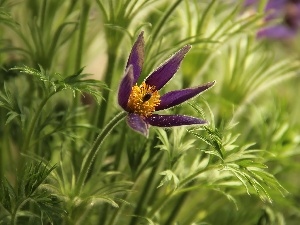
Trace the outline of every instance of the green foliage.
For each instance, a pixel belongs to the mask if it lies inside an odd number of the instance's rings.
[[[2,107],[8,110],[6,124],[7,124],[17,117],[18,120],[18,122],[22,127],[22,123],[24,122],[24,114],[21,112],[23,111],[21,107],[18,103],[17,97],[10,92],[6,86],[5,84],[4,87],[4,92],[0,92],[0,107]]]
[[[24,134],[24,138],[20,144],[23,152],[27,151],[34,135],[38,134],[36,141],[59,132],[63,132],[70,129],[70,123],[72,123],[75,117],[79,115],[77,112],[74,116],[60,112],[56,113],[57,109],[50,110],[54,112],[53,115],[45,113],[45,118],[41,117],[43,110],[53,95],[62,91],[69,90],[72,92],[74,97],[76,92],[78,92],[89,97],[94,97],[99,102],[102,97],[100,89],[102,88],[106,88],[104,84],[100,81],[90,79],[86,79],[87,75],[82,73],[83,69],[82,69],[73,75],[62,77],[59,73],[51,74],[40,67],[40,70],[35,69],[27,66],[16,67],[11,70],[17,70],[29,76],[29,80],[34,82],[38,92],[30,92],[31,98],[36,98],[37,106],[32,102],[28,102],[28,99],[17,99],[15,95],[11,93],[5,85],[4,92],[0,92],[0,106],[8,110],[6,124],[10,122],[14,119],[18,119],[19,126]],[[89,128],[90,126],[83,123],[81,124],[71,125],[73,130],[76,127]],[[54,127],[47,131],[44,127],[50,127],[51,123]],[[28,108],[32,108],[32,110],[28,112]],[[76,135],[67,135],[71,137]]]
[[[208,145],[208,149],[202,151],[216,158],[216,160],[211,159],[212,165],[207,164],[207,168],[211,167],[219,170],[220,176],[221,179],[216,182],[218,185],[226,187],[227,186],[244,186],[247,193],[249,194],[255,192],[264,201],[272,201],[269,191],[277,190],[282,193],[286,193],[286,191],[278,182],[274,176],[266,171],[267,167],[260,156],[263,154],[263,150],[255,149],[250,149],[255,143],[247,143],[243,145],[236,144],[239,134],[235,135],[230,131],[234,128],[234,125],[230,124],[226,126],[220,131],[213,125],[201,127],[200,131],[204,130],[207,135],[200,134],[196,129],[190,132]],[[230,175],[226,175],[222,178],[222,173],[226,174],[228,171]],[[214,166],[219,164],[219,168]],[[233,181],[232,178],[236,178]]]
[[[14,14],[18,14],[22,19],[18,20],[14,18],[4,24],[15,34],[11,37],[3,36],[4,39],[12,38],[12,41],[8,42],[8,44],[15,44],[16,46],[5,47],[1,48],[1,51],[11,53],[11,51],[16,51],[22,54],[23,57],[32,65],[41,65],[43,68],[50,69],[53,62],[57,56],[57,52],[64,46],[64,44],[74,36],[77,26],[77,21],[72,21],[71,16],[72,11],[67,10],[68,3],[63,4],[61,1],[52,1],[48,4],[47,1],[29,1],[28,3],[24,2],[18,7],[14,7],[14,4],[8,2],[3,15],[9,15],[8,10],[13,11]],[[0,20],[3,22],[8,21],[7,20]],[[13,25],[18,23],[18,26]],[[69,7],[75,7],[73,5]]]
[[[2,207],[0,218],[2,218],[3,223],[20,224],[30,224],[39,221],[49,221],[51,222],[60,220],[61,215],[65,214],[65,211],[62,209],[61,202],[57,196],[42,187],[51,171],[55,169],[55,166],[49,168],[41,162],[39,163],[25,164],[21,173],[17,179],[17,183],[15,188],[10,184],[6,178],[2,178],[0,189],[0,195],[1,209]]]
[[[12,26],[11,27],[18,25],[17,24],[13,19],[11,15],[4,9],[6,8],[1,7],[1,4],[0,6],[0,23],[4,24],[8,26]]]
[[[158,188],[166,184],[167,183],[172,181],[174,188],[175,189],[177,188],[179,184],[179,180],[176,174],[174,174],[171,170],[167,170],[162,172],[159,174],[164,176],[164,177],[161,181],[158,187],[156,188]]]
[[[12,69],[18,70],[22,73],[26,74],[31,75],[36,78],[38,82],[39,82],[46,93],[51,93],[52,91],[57,92],[65,90],[71,90],[74,97],[76,92],[83,94],[85,93],[90,95],[95,98],[99,103],[101,99],[101,93],[98,89],[105,88],[105,85],[100,81],[92,79],[85,79],[89,74],[83,74],[83,68],[81,69],[73,75],[68,76],[64,78],[60,74],[56,73],[54,74],[50,74],[41,67],[40,66],[40,71],[26,66],[21,67],[16,67]]]

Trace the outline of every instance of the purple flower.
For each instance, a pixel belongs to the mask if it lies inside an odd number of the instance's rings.
[[[300,27],[300,0],[269,0],[265,8],[265,12],[267,13],[265,20],[266,22],[281,21],[273,25],[264,27],[257,34],[258,38],[267,38],[282,39],[294,37],[297,33]],[[245,3],[246,6],[257,4],[258,0],[246,0]]]
[[[206,121],[193,117],[182,115],[164,115],[154,114],[154,112],[166,109],[180,104],[208,89],[214,85],[215,81],[204,84],[193,88],[189,88],[180,90],[172,91],[160,96],[159,91],[174,75],[177,71],[183,59],[188,51],[190,50],[191,46],[187,45],[183,47],[154,71],[143,81],[141,85],[136,84],[141,74],[144,60],[144,44],[143,31],[137,39],[131,50],[126,67],[125,75],[120,84],[118,95],[118,103],[124,110],[128,112],[127,119],[127,123],[131,128],[147,137],[150,125],[161,127],[167,127],[198,124],[205,124]]]

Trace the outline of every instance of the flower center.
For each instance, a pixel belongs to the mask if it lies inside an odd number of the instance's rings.
[[[155,88],[155,86],[150,86],[144,82],[139,86],[136,85],[132,87],[132,89],[131,94],[130,94],[127,106],[128,106],[129,110],[141,116],[146,117],[150,116],[155,111],[155,107],[159,105],[160,103],[160,96],[158,92]]]

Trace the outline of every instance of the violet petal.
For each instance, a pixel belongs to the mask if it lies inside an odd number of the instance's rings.
[[[256,2],[259,0],[245,0],[243,6],[246,7],[252,6],[258,3]]]
[[[127,62],[126,68],[128,68],[131,64],[133,67],[134,83],[136,83],[141,73],[144,61],[144,43],[143,30],[138,37],[136,41],[133,46]]]
[[[157,90],[161,89],[174,75],[177,71],[178,70],[181,63],[186,54],[190,49],[191,47],[190,45],[186,45],[173,55],[166,61],[148,76],[145,81],[147,85],[155,86]]]
[[[134,85],[134,81],[133,66],[131,65],[129,65],[125,72],[125,75],[122,80],[119,87],[118,96],[118,102],[121,107],[126,111],[129,97],[133,86]]]
[[[294,37],[292,36],[296,35],[296,30],[295,30],[283,25],[277,25],[279,26],[267,27],[262,29],[258,32],[257,37],[260,38],[267,38],[280,39]]]
[[[285,0],[269,0],[266,5],[265,9],[266,11],[269,10],[280,10],[280,11],[284,10],[284,8],[287,3],[287,1]]]
[[[146,118],[146,120],[149,124],[153,126],[164,127],[169,127],[186,125],[201,124],[206,124],[207,122],[198,118],[182,115],[160,115],[154,114]]]
[[[215,81],[214,81],[196,87],[179,90],[169,92],[164,95],[160,98],[161,102],[160,103],[155,109],[156,111],[166,109],[180,104],[197,95],[213,86],[215,83]]]
[[[276,18],[280,17],[284,9],[286,2],[286,0],[269,0],[266,5],[264,10],[268,13],[267,14],[265,18],[266,21],[269,21]],[[252,6],[257,7],[259,3],[259,1],[257,0],[245,0],[244,3],[244,7],[247,7]]]
[[[148,124],[138,115],[133,113],[129,113],[127,117],[127,124],[134,130],[140,133],[146,137],[148,137],[149,129],[149,124]]]
[[[290,28],[291,29],[298,30],[300,27],[300,2],[298,3],[291,3],[287,4],[286,8],[286,12],[284,18],[284,24]]]
[[[265,8],[265,12],[267,12],[267,16],[266,16],[265,20],[268,21],[278,18],[282,16],[284,11],[285,11],[286,4],[286,0],[275,0],[271,1],[268,1],[268,2]]]

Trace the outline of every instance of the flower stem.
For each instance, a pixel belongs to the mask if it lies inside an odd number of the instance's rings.
[[[151,211],[148,213],[146,217],[150,219],[152,219],[157,212],[162,208],[163,208],[163,205],[164,207],[166,203],[170,200],[174,193],[174,190],[171,191],[167,194],[165,195],[158,201],[156,203],[153,207]]]
[[[89,13],[90,7],[90,3],[83,0],[81,8],[82,6],[80,17],[77,45],[75,61],[75,70],[76,72],[80,70],[82,62],[82,58],[83,52],[84,42]],[[80,103],[80,95],[76,92],[75,97],[75,98],[73,102],[73,108],[75,109],[79,107]],[[75,154],[71,154],[71,160],[74,165],[76,164],[75,159]],[[78,117],[76,117],[72,118],[72,124],[77,124]],[[76,142],[72,142],[72,149],[77,149],[77,144]],[[77,135],[77,131],[76,128],[73,128],[73,132]]]
[[[45,30],[45,24],[46,14],[47,4],[47,0],[44,0],[42,4],[41,14],[41,18],[40,25],[42,31],[44,32]]]
[[[7,126],[3,126],[3,130],[1,131],[0,132],[0,137],[2,141],[1,140],[0,149],[1,149],[0,154],[0,183],[2,183],[2,181],[4,174],[4,169],[6,164],[5,163],[5,153],[4,151],[9,148],[7,144],[7,143],[9,139],[8,133],[9,134]],[[0,125],[5,124],[5,115],[3,110],[0,110]]]
[[[186,192],[182,194],[176,203],[175,207],[174,207],[165,223],[166,224],[173,224],[174,222],[174,221],[179,213],[179,212],[184,205],[184,203],[189,194],[189,192]]]
[[[41,102],[37,110],[36,111],[35,115],[33,116],[31,121],[29,125],[28,132],[23,143],[24,143],[22,147],[22,151],[23,153],[28,151],[28,150],[32,136],[34,129],[39,118],[43,108],[52,95],[53,95],[57,92],[53,91]]]
[[[160,19],[157,24],[153,29],[152,36],[152,41],[155,42],[156,38],[157,38],[159,33],[163,26],[166,22],[169,17],[170,17],[173,12],[182,1],[183,0],[177,0],[174,4],[170,6],[170,7]]]
[[[148,178],[146,184],[144,185],[144,189],[140,196],[140,198],[139,202],[135,208],[135,212],[133,214],[132,221],[131,219],[130,225],[135,224],[137,221],[137,217],[134,216],[142,216],[141,212],[142,212],[144,206],[149,200],[151,192],[148,190],[156,190],[155,188],[150,188],[151,185],[153,187],[153,182],[158,169],[160,168],[161,160],[162,162],[163,157],[161,157],[162,153],[163,152],[159,152],[159,154],[154,157],[154,155],[150,156],[149,157],[147,161],[142,165],[140,171],[134,174],[133,173],[134,184],[131,189],[133,191],[135,190],[136,186],[139,186],[139,178],[140,180],[142,174],[147,168],[151,162],[157,162],[157,165],[152,167],[152,170],[148,176]],[[125,205],[126,204],[122,203],[119,208],[120,209],[116,210],[108,224],[109,225],[113,225],[117,224],[118,220],[124,209]],[[151,149],[153,149],[157,144],[158,140],[156,137],[152,143],[152,145]],[[131,195],[133,192],[128,193],[124,199],[124,200],[128,201],[130,199]]]
[[[147,217],[151,219],[156,213],[157,212],[175,195],[179,193],[178,192],[176,193],[179,189],[191,182],[200,174],[213,168],[216,168],[212,166],[213,167],[207,167],[203,169],[203,168],[200,169],[186,178],[181,181],[179,185],[177,190],[175,190],[171,191],[162,198],[156,203],[152,209],[148,214]],[[168,217],[168,221],[174,219],[175,214],[177,214],[177,210],[180,210],[180,208],[176,209],[176,207],[171,213],[169,219]],[[182,199],[178,200],[181,202],[181,201],[184,202],[185,198],[183,194]],[[168,224],[167,222],[166,224]]]
[[[96,116],[98,116],[96,119],[96,121],[97,127],[102,128],[104,124],[106,118],[107,110],[109,102],[110,90],[103,90],[103,99],[100,106],[98,107]],[[105,82],[108,87],[111,87],[113,78],[113,72],[115,65],[116,57],[114,53],[108,53],[108,62],[106,74],[105,78]]]
[[[23,206],[28,202],[29,198],[24,198],[26,199],[21,199],[21,201],[17,202],[17,203],[14,208],[11,214],[11,223],[9,224],[13,225],[16,225],[17,223],[17,213],[22,207]]]
[[[155,181],[155,176],[157,173],[159,166],[153,166],[152,169],[144,186],[144,188],[141,194],[138,202],[133,213],[133,215],[138,216],[142,216],[145,210],[145,204],[147,204],[151,193],[149,192],[152,192],[148,190],[155,190],[155,188],[153,184],[153,181]],[[132,217],[130,224],[131,225],[135,225],[138,221],[138,217]],[[163,158],[164,157],[161,157],[157,159],[159,160]]]
[[[86,178],[89,172],[89,170],[99,150],[101,145],[107,136],[112,130],[120,121],[124,119],[128,112],[122,111],[113,118],[103,129],[94,142],[94,143],[83,162],[79,175],[75,191],[75,194],[78,195],[81,191],[84,184]]]
[[[82,58],[83,52],[84,41],[86,30],[88,19],[89,12],[90,8],[90,3],[89,3],[85,1],[82,4],[82,9],[80,19],[79,30],[78,39],[77,52],[75,61],[76,71],[78,71],[81,67]]]

